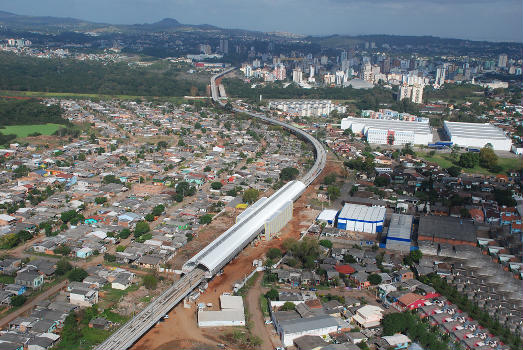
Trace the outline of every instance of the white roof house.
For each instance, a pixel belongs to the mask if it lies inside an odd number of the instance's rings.
[[[389,346],[391,346],[395,347],[399,345],[403,345],[411,343],[411,339],[407,336],[400,333],[389,336],[383,336],[382,339],[383,339],[387,342]]]

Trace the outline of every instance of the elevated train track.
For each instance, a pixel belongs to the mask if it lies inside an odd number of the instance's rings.
[[[184,276],[151,302],[148,306],[121,327],[107,339],[95,348],[99,350],[125,350],[130,347],[182,300],[203,281],[207,278],[212,278],[216,272],[233,259],[261,230],[264,220],[270,219],[273,214],[267,209],[280,200],[296,200],[304,190],[308,186],[313,182],[325,167],[326,159],[326,152],[321,143],[309,134],[289,124],[268,117],[262,114],[233,108],[234,111],[245,113],[264,122],[284,127],[297,136],[313,145],[316,159],[314,164],[300,180],[289,183],[272,196],[266,199],[266,202],[258,207],[239,221],[187,262],[184,266]],[[221,90],[216,84],[216,80],[237,68],[231,68],[211,77],[211,91],[213,100],[225,107],[225,104],[219,96],[226,95],[222,86]],[[231,253],[223,254],[224,245],[233,244],[234,248]],[[254,225],[257,227],[239,235],[238,232]],[[209,258],[212,254],[213,258]]]

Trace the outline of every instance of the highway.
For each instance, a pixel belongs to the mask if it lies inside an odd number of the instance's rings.
[[[114,333],[102,343],[95,348],[98,350],[125,350],[132,346],[137,340],[158,322],[173,308],[206,278],[207,271],[197,267],[186,274],[178,281],[156,298],[143,310],[122,326]],[[262,114],[243,110],[236,108],[232,108],[237,112],[241,112],[266,122],[284,127],[297,136],[312,144],[314,148],[316,159],[314,164],[308,172],[302,177],[301,181],[308,187],[321,172],[325,166],[326,160],[326,152],[321,143],[309,134],[293,126],[275,119],[269,118]],[[220,89],[214,84],[216,79],[232,71],[237,68],[230,68],[221,73],[214,75],[211,79],[211,91],[213,100],[225,107],[225,103],[220,99],[219,94],[222,89],[222,95],[226,95],[223,87]]]

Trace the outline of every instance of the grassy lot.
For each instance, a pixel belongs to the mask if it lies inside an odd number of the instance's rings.
[[[0,133],[5,135],[10,134],[15,134],[19,138],[24,138],[31,134],[35,133],[39,133],[43,135],[52,135],[56,131],[63,127],[65,125],[48,123],[49,124],[37,125],[21,125],[5,126],[4,128],[0,129]]]
[[[427,161],[436,163],[443,168],[447,168],[454,165],[450,156],[450,154],[437,154],[431,156],[427,153],[418,153],[417,155]],[[519,169],[523,167],[523,161],[519,158],[504,158],[498,157],[498,163],[503,169],[502,173],[505,173],[509,170],[515,169]],[[467,173],[476,174],[492,175],[496,175],[498,173],[493,173],[488,170],[477,165],[473,168],[469,169],[464,168],[463,171]]]

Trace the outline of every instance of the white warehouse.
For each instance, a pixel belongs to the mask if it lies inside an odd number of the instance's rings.
[[[511,151],[512,141],[506,136],[503,130],[489,123],[475,123],[453,122],[444,121],[444,128],[447,135],[454,144],[463,147],[468,147],[481,148],[489,143],[492,145],[494,150],[498,150]]]
[[[433,136],[432,129],[427,120],[421,121],[408,121],[362,118],[347,117],[342,119],[341,124],[341,130],[350,129],[356,134],[361,134],[367,137],[368,143],[380,144],[403,145],[403,144],[426,145],[433,142]]]
[[[381,206],[374,206],[370,207],[365,205],[351,204],[346,203],[338,215],[337,228],[350,231],[372,233],[382,232],[385,218],[386,208]]]

